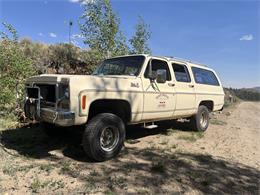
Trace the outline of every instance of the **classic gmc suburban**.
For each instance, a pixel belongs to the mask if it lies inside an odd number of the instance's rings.
[[[209,124],[209,112],[220,110],[223,108],[224,100],[224,92],[221,83],[214,70],[202,65],[175,58],[159,57],[147,55],[130,55],[107,59],[101,63],[92,75],[57,75],[45,74],[29,78],[26,82],[26,91],[25,112],[27,117],[39,121],[43,124],[47,134],[51,135],[55,132],[57,128],[70,126],[85,125],[85,130],[82,139],[82,145],[87,155],[91,158],[97,161],[103,161],[111,158],[117,155],[120,151],[123,145],[125,138],[125,126],[132,124],[142,124],[147,128],[151,128],[155,127],[154,122],[158,121],[184,118],[188,118],[193,129],[200,131],[205,131]]]

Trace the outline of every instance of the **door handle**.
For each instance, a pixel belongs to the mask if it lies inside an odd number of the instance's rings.
[[[194,88],[194,86],[195,85],[192,84],[188,85],[189,87]]]
[[[173,87],[176,85],[173,83],[168,83],[168,86]]]

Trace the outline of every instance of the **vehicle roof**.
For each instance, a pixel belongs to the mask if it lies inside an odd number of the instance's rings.
[[[191,66],[195,66],[203,68],[210,69],[212,69],[207,66],[207,65],[200,63],[189,60],[176,57],[166,56],[160,56],[145,54],[132,54],[128,55],[116,56],[108,59],[111,59],[121,57],[140,56],[149,57],[160,58],[168,61],[184,63],[187,65]]]

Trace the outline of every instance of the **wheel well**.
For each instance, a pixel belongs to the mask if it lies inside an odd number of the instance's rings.
[[[125,123],[129,122],[131,119],[131,108],[129,102],[128,102],[125,100],[117,100],[99,99],[101,100],[96,100],[90,104],[88,120],[90,120],[90,119],[98,114],[103,113],[112,113],[116,115],[122,119]]]
[[[207,107],[209,111],[213,111],[213,107],[214,105],[213,101],[209,100],[205,101],[200,102],[199,106],[203,105]]]

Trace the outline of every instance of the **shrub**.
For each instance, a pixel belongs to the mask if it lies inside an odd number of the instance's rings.
[[[15,29],[10,25],[3,23],[3,24],[12,36],[11,38],[5,33],[1,32],[2,38],[0,41],[0,95],[1,93],[0,100],[0,110],[7,113],[8,112],[16,110],[14,109],[20,107],[22,98],[23,96],[25,79],[31,75],[35,72],[32,66],[32,61],[24,55],[21,49],[18,44],[17,39],[17,35]]]

